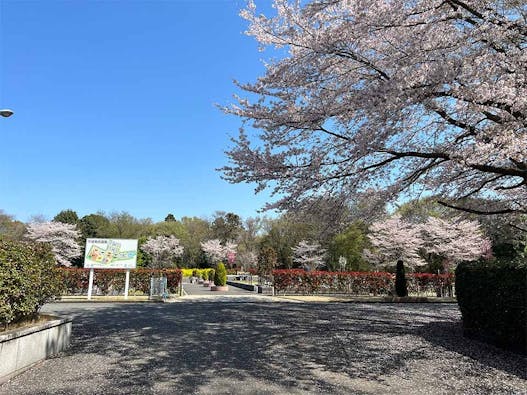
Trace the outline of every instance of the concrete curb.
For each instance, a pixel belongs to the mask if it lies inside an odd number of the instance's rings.
[[[5,383],[15,376],[29,369],[47,358],[64,350],[69,347],[72,327],[72,317],[64,317],[48,316],[49,320],[26,327],[12,330],[0,335],[0,372],[0,384]]]
[[[350,298],[334,296],[301,295],[275,295],[274,297],[279,299],[292,300],[305,303],[370,303],[393,304],[424,304],[428,303],[437,304],[457,304],[457,300],[454,298],[418,298],[406,300],[401,298],[377,297],[350,297]]]
[[[92,296],[92,300],[88,300],[86,295],[73,297],[69,296],[64,296],[58,299],[53,302],[60,303],[157,303],[160,301],[155,299],[150,299],[147,297],[141,297],[141,299],[135,299],[133,296],[128,299],[124,299],[124,297],[106,296]]]

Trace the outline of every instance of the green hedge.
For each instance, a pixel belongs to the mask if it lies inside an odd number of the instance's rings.
[[[527,302],[527,266],[515,267],[511,265],[504,265],[498,266],[490,264],[477,262],[459,264],[456,270],[456,293],[463,320],[463,327],[465,336],[480,340],[521,353],[527,354],[527,322],[526,318]]]
[[[4,327],[23,319],[35,316],[42,305],[62,293],[62,284],[60,275],[55,263],[55,259],[50,247],[44,244],[13,241],[4,240],[0,239],[0,324]]]

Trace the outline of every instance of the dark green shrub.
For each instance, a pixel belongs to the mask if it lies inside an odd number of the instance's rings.
[[[42,305],[55,297],[60,295],[63,287],[60,274],[55,265],[55,258],[49,245],[37,243],[30,243],[4,240],[0,239],[0,324],[5,327],[9,324],[30,317],[35,316]]]
[[[475,262],[459,264],[456,270],[456,294],[463,320],[464,335],[521,353],[527,354],[527,313],[527,266],[499,265]]]
[[[208,273],[205,271],[203,271],[201,275],[201,278],[205,281],[209,280],[208,279]]]
[[[216,270],[212,269],[207,272],[208,274],[208,280],[210,281],[214,280],[215,275],[215,271]]]
[[[398,260],[400,261],[397,261],[396,271],[395,286],[396,295],[399,297],[404,297],[408,296],[407,286],[405,274],[404,265],[402,260]]]
[[[224,264],[220,262],[220,263],[217,264],[214,275],[214,284],[217,286],[224,286],[226,285],[227,275],[226,270]]]

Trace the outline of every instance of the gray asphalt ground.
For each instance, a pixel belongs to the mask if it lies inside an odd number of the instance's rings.
[[[72,346],[69,350],[34,367],[0,387],[0,394],[327,394],[527,394],[526,358],[462,337],[459,312],[456,304],[386,304],[273,302],[271,297],[221,297],[217,298],[182,298],[176,303],[135,304],[95,303],[64,303],[45,305],[44,311],[70,315],[74,317]]]

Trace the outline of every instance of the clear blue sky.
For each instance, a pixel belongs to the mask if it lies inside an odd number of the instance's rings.
[[[224,152],[230,145],[229,136],[235,136],[241,123],[239,119],[225,115],[215,107],[215,103],[228,104],[236,90],[231,80],[252,81],[264,70],[255,40],[243,34],[248,24],[237,15],[245,3],[241,0],[109,1],[38,1],[0,0],[0,108],[12,108],[16,114],[10,118],[0,118],[0,208],[24,222],[32,215],[41,214],[51,218],[62,209],[73,208],[80,216],[99,211],[127,211],[137,217],[161,220],[170,212],[177,216],[208,216],[216,210],[234,211],[243,217],[254,216],[268,198],[266,194],[254,195],[252,186],[227,184],[215,169],[228,163]]]

